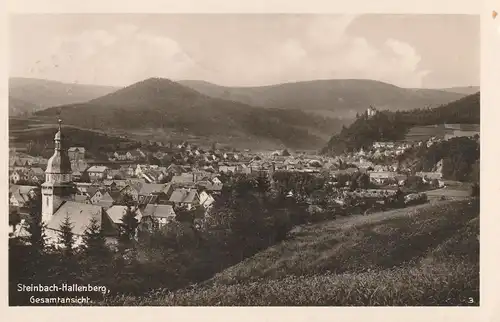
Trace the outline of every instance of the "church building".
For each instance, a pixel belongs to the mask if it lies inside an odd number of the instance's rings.
[[[64,138],[62,132],[61,120],[59,120],[59,125],[58,132],[55,134],[54,141],[55,146],[53,155],[48,161],[47,167],[45,173],[45,181],[42,185],[42,219],[44,223],[48,223],[54,214],[64,201],[69,201],[73,200],[76,193],[76,188],[72,179],[72,172],[71,163],[69,158],[67,149],[64,145]]]
[[[68,218],[73,228],[72,231],[75,238],[75,248],[83,243],[83,236],[93,217],[99,224],[108,244],[115,244],[119,233],[118,228],[106,212],[101,206],[87,204],[75,201],[76,187],[72,179],[72,171],[70,159],[68,155],[68,151],[65,145],[64,136],[62,132],[61,120],[59,120],[59,127],[54,139],[55,146],[54,153],[48,161],[47,168],[45,172],[45,183],[42,184],[42,220],[47,227],[46,234],[48,243],[57,245],[59,242],[59,231],[62,223]]]

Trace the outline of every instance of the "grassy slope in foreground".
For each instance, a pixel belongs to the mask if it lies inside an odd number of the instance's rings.
[[[203,306],[262,305],[342,305],[390,305],[394,306],[407,305],[479,305],[479,207],[476,201],[445,201],[365,216],[360,216],[297,228],[292,238],[265,250],[217,275],[205,285],[175,292],[155,293],[148,297],[138,298],[125,296],[108,300],[107,305],[199,305]]]

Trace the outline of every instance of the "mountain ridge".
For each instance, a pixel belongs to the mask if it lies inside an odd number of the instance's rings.
[[[117,87],[85,84],[67,83],[57,81],[34,78],[18,77],[9,77],[9,96],[15,102],[25,102],[33,107],[30,112],[34,112],[55,106],[70,104],[81,103],[101,96],[111,92],[117,89]],[[16,116],[24,114],[24,108],[20,114],[17,108],[9,104],[9,112],[11,116]]]
[[[328,80],[317,80],[251,87],[230,87],[217,85],[206,81],[184,80],[178,82],[208,96],[241,102],[249,105],[270,108],[298,109],[310,112],[316,112],[320,111],[343,118],[352,118],[358,113],[364,112],[368,106],[373,105],[380,109],[394,110],[408,110],[430,106],[439,106],[456,100],[466,96],[466,94],[436,89],[416,89],[402,88],[391,84],[373,80],[351,79],[332,79]]]
[[[272,140],[279,144],[289,147],[316,147],[326,143],[327,134],[335,133],[342,125],[341,121],[312,115],[296,110],[267,109],[249,106],[243,103],[214,98],[205,95],[171,80],[162,78],[149,78],[87,102],[50,108],[36,113],[37,118],[53,118],[60,114],[66,123],[92,129],[118,128],[133,131],[145,131],[157,129],[169,130],[199,137],[224,136],[246,136]],[[321,132],[323,137],[313,132]]]

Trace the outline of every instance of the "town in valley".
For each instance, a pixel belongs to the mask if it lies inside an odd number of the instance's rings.
[[[370,306],[479,305],[480,90],[475,62],[462,73],[450,71],[456,62],[429,55],[432,41],[427,25],[444,34],[456,31],[441,26],[480,26],[477,16],[386,15],[336,16],[312,15],[283,17],[283,26],[258,15],[235,19],[225,16],[171,16],[171,22],[156,16],[136,16],[128,26],[111,24],[125,18],[117,16],[93,20],[82,14],[74,24],[64,14],[55,18],[38,17],[40,38],[64,27],[77,29],[54,38],[56,52],[40,60],[23,39],[23,26],[33,18],[19,16],[12,21],[18,33],[14,46],[16,75],[9,78],[9,305],[42,305],[163,306]],[[234,75],[237,57],[221,61],[220,47],[251,59]],[[404,16],[410,26],[426,26],[406,30],[409,35],[427,32],[425,37],[396,40]],[[222,35],[212,39],[218,46],[205,43],[206,53],[195,45],[211,27]],[[50,290],[45,286],[64,284],[87,290],[98,289],[106,292]],[[472,62],[477,50],[466,53],[461,39],[449,43]],[[230,31],[229,25],[249,33],[248,44]],[[344,35],[326,41],[325,30]],[[195,78],[219,79],[225,86]],[[477,42],[480,37],[471,31],[466,38]],[[323,59],[329,50],[338,62]],[[192,26],[200,35],[193,36],[190,29],[176,26]],[[266,48],[257,54],[253,41]],[[270,68],[273,62],[281,61],[283,68]],[[262,76],[262,83],[247,85]],[[158,36],[167,29],[171,36]]]

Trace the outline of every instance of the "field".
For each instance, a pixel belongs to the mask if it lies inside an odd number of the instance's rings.
[[[435,125],[419,126],[415,126],[409,129],[409,130],[405,137],[405,141],[410,142],[415,142],[427,140],[433,137],[444,139],[446,135],[453,135],[457,130],[458,134],[461,131],[473,131],[479,133],[480,128],[478,124],[437,124]]]
[[[450,187],[427,191],[426,192],[427,195],[430,200],[434,199],[438,199],[443,197],[447,199],[452,199],[456,200],[463,199],[467,198],[470,194],[470,189],[467,185],[467,187]]]
[[[411,128],[406,135],[405,141],[410,142],[415,142],[427,140],[433,137],[444,138],[445,134],[449,132],[445,128],[443,125],[432,125],[428,126],[415,126]]]
[[[340,306],[479,305],[479,201],[464,200],[459,201],[438,201],[409,208],[395,210],[364,216],[355,216],[312,225],[296,227],[288,240],[269,248],[238,264],[223,271],[202,285],[175,292],[157,291],[145,297],[121,296],[107,299],[100,305],[174,305],[179,306],[201,305],[242,306],[255,305]]]

